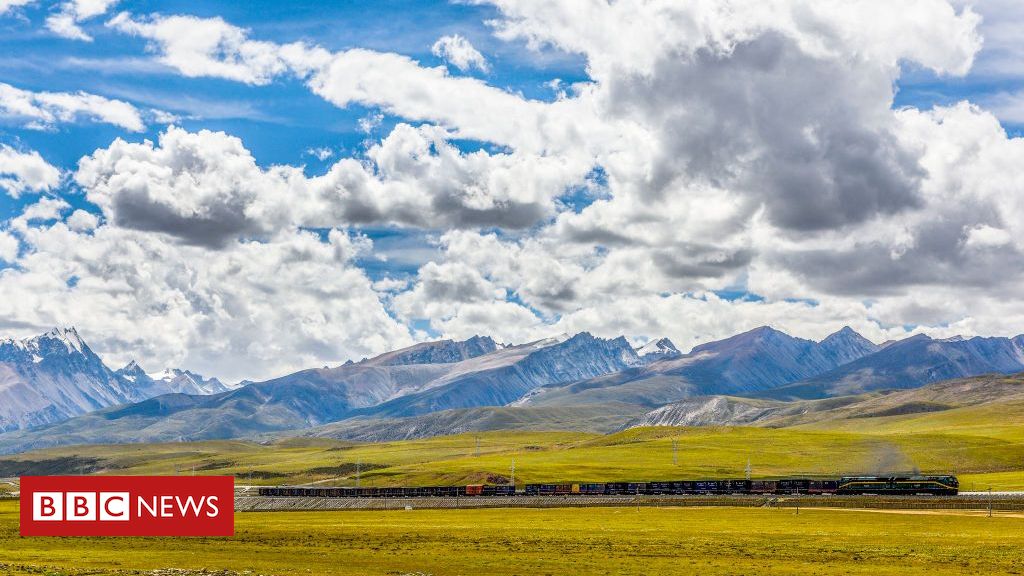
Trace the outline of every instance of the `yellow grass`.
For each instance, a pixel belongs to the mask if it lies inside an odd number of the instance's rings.
[[[860,511],[765,509],[622,508],[270,513],[238,513],[236,537],[227,539],[125,539],[17,538],[16,506],[0,502],[0,574],[169,574],[164,569],[190,570],[192,574],[355,575],[417,574],[448,575],[562,575],[719,574],[888,575],[1004,574],[1024,570],[1024,518],[955,514],[886,514]]]

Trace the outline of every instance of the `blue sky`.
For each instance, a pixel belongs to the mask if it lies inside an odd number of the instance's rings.
[[[1013,171],[1024,128],[1024,10],[1007,1],[914,0],[916,8],[860,0],[832,9],[804,0],[777,0],[778,14],[815,12],[820,22],[713,4],[504,0],[469,2],[111,2],[104,12],[77,20],[90,42],[54,28],[54,17],[79,9],[77,1],[0,0],[0,83],[32,98],[103,98],[127,104],[146,124],[140,132],[97,116],[102,105],[55,119],[28,118],[0,100],[0,154],[28,163],[33,155],[61,172],[60,182],[0,195],[0,290],[15,304],[0,305],[0,328],[28,332],[57,324],[75,324],[110,356],[246,378],[373,353],[421,339],[487,333],[510,342],[580,329],[641,342],[668,334],[680,348],[768,323],[807,337],[820,337],[848,323],[878,341],[913,333],[1017,334],[1024,309],[1004,308],[1014,277],[998,278],[1024,261],[1018,233],[1020,181]],[[433,50],[442,38],[458,38],[477,65],[460,65],[457,54]],[[205,51],[172,40],[199,29],[218,47]],[[287,324],[285,339],[262,335]],[[151,149],[114,142],[158,141]],[[87,170],[77,163],[95,154]]]

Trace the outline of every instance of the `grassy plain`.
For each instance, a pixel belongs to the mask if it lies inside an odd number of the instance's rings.
[[[224,539],[100,539],[18,538],[15,502],[0,502],[0,573],[13,575],[156,574],[373,575],[494,575],[785,574],[930,574],[1007,574],[1024,572],[1024,518],[946,513],[919,515],[856,511],[726,508],[635,508],[454,510],[241,513],[236,516],[236,537]]]
[[[487,432],[409,441],[363,444],[321,439],[292,439],[270,444],[234,441],[108,446],[79,446],[33,452],[0,460],[0,477],[31,473],[34,465],[51,473],[154,474],[195,473],[236,475],[240,484],[276,484],[318,482],[328,485],[352,485],[359,465],[362,486],[462,484],[476,482],[500,483],[509,479],[514,458],[517,483],[564,481],[602,481],[742,476],[749,459],[753,476],[828,475],[899,471],[956,472],[965,489],[1024,490],[1024,433],[1001,425],[989,436],[978,429],[923,423],[919,420],[948,414],[917,416],[900,424],[889,422],[865,422],[859,431],[818,429],[727,427],[677,428],[641,428],[610,435],[564,432]]]

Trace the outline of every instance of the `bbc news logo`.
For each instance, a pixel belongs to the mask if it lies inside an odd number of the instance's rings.
[[[22,536],[232,536],[234,532],[234,477],[110,477],[52,476],[48,477],[22,477],[20,487],[20,522]]]

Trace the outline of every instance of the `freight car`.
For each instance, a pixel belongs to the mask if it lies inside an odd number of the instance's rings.
[[[312,488],[290,487],[259,488],[259,495],[273,497],[362,498],[431,497],[491,497],[516,495],[561,497],[576,496],[653,495],[792,495],[796,494],[825,495],[957,495],[959,487],[957,478],[951,475],[931,476],[914,475],[910,476],[848,476],[835,479],[790,478],[766,480],[737,480],[731,479],[634,482],[529,484],[519,493],[511,485],[484,485],[372,488]]]

